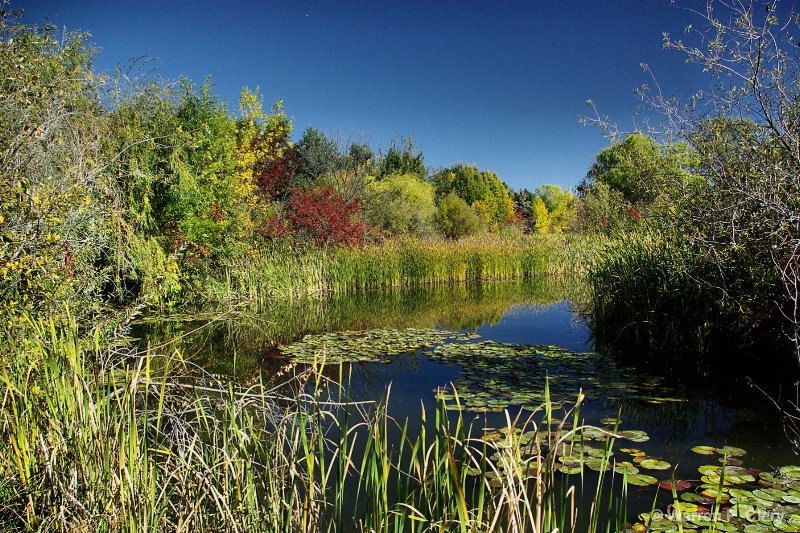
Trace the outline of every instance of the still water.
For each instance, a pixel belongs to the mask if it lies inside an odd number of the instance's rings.
[[[326,299],[279,302],[264,313],[233,311],[207,325],[201,321],[166,321],[157,319],[140,324],[133,333],[151,346],[163,345],[169,339],[181,338],[170,345],[212,372],[247,381],[260,373],[268,377],[288,365],[280,348],[308,336],[334,331],[417,328],[458,331],[475,335],[474,342],[491,341],[518,349],[537,345],[555,346],[581,354],[592,353],[591,332],[580,316],[581,289],[571,284],[540,280],[532,282],[490,283],[360,294]],[[601,420],[621,414],[620,430],[643,430],[650,439],[634,443],[620,442],[617,446],[632,446],[651,458],[669,463],[670,470],[645,472],[659,479],[699,479],[698,466],[718,463],[719,458],[700,455],[690,450],[697,446],[733,446],[747,451],[741,459],[746,467],[770,472],[780,466],[800,463],[784,431],[781,415],[765,394],[748,384],[746,367],[736,376],[693,375],[692,371],[661,376],[647,368],[632,368],[599,360],[578,378],[573,367],[548,367],[549,379],[577,396],[579,387],[613,381],[613,394],[590,396],[580,407],[582,422],[602,426]],[[345,364],[341,371],[353,400],[380,400],[388,402],[389,413],[399,421],[409,420],[411,431],[418,429],[422,409],[431,414],[437,407],[436,391],[470,375],[469,383],[474,389],[481,374],[470,361],[440,357],[431,348],[418,348],[373,362],[368,360]],[[632,489],[629,509],[635,515],[652,507],[655,488]],[[506,414],[501,408],[494,411],[467,413],[483,427],[504,426]],[[522,373],[513,374],[515,387],[524,388],[527,383],[543,377]],[[652,383],[646,399],[625,391],[641,383]],[[758,385],[776,395],[775,382],[761,380]],[[520,405],[507,406],[511,419],[520,413]],[[657,507],[667,506],[669,496],[664,490]],[[340,372],[338,365],[327,374],[336,377]]]

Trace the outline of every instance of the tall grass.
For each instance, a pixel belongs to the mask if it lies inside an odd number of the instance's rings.
[[[715,321],[721,317],[719,305],[714,296],[698,279],[714,277],[688,247],[678,240],[652,232],[631,232],[606,243],[598,249],[588,269],[587,277],[591,287],[591,296],[588,317],[591,328],[599,347],[620,349],[626,347],[642,356],[652,353],[669,353],[673,356],[682,352],[702,352],[707,343]]]
[[[7,530],[68,531],[465,531],[583,531],[574,510],[580,490],[555,474],[557,449],[575,445],[580,423],[578,408],[571,414],[573,425],[553,424],[552,407],[547,401],[536,418],[508,420],[504,438],[493,443],[481,439],[481,427],[471,427],[462,415],[452,417],[442,408],[423,415],[423,431],[411,436],[406,424],[392,419],[384,404],[351,404],[338,386],[323,379],[320,365],[295,373],[287,367],[284,381],[270,386],[258,378],[244,387],[222,382],[194,368],[177,354],[124,354],[81,342],[73,329],[61,330],[32,323],[29,341],[4,355],[0,372],[0,424],[0,518]],[[601,481],[584,522],[593,532],[605,528],[598,516]],[[529,430],[535,435],[525,445],[519,437]],[[622,517],[611,513],[615,529]]]
[[[397,239],[361,248],[311,249],[305,250],[273,249],[229,262],[225,284],[208,285],[213,298],[220,301],[241,300],[256,302],[278,297],[297,297],[323,293],[480,280],[518,279],[551,274],[568,274],[583,272],[588,251],[596,244],[590,237],[571,235],[517,235],[485,234],[456,241],[440,238],[419,239],[415,238]]]

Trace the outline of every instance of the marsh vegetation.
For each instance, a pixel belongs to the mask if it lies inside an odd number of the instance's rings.
[[[700,34],[664,43],[707,71],[715,88],[680,103],[644,86],[642,99],[666,121],[624,132],[599,115],[593,119],[611,138],[575,192],[551,185],[513,191],[493,172],[462,163],[429,169],[413,138],[396,138],[376,151],[367,141],[307,128],[295,143],[292,123],[280,100],[267,111],[258,92],[244,88],[235,113],[204,84],[153,78],[139,59],[109,74],[93,71],[94,47],[88,36],[27,23],[19,12],[0,12],[0,519],[8,531],[746,531],[800,531],[800,471],[788,458],[800,441],[798,404],[777,397],[779,376],[792,380],[800,360],[798,257],[800,230],[796,19],[773,3],[714,6],[694,14],[704,25]]]

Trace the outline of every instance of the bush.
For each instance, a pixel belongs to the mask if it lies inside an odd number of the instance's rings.
[[[465,201],[454,193],[449,193],[441,202],[436,212],[435,218],[437,224],[444,235],[449,238],[453,239],[457,239],[461,237],[474,234],[480,231],[482,225],[480,219],[473,208]]]

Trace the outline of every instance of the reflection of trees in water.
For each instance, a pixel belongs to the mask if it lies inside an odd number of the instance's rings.
[[[154,319],[136,326],[131,333],[140,338],[142,347],[163,345],[162,352],[178,352],[215,373],[246,378],[256,376],[260,370],[267,375],[278,371],[285,362],[275,357],[277,344],[292,342],[307,334],[333,331],[381,328],[442,328],[473,331],[484,324],[495,324],[515,305],[541,308],[565,299],[578,297],[582,290],[580,284],[573,279],[544,277],[530,280],[455,284],[365,292],[295,300],[278,300],[271,302],[269,307],[258,311],[223,312],[211,321],[212,314],[204,313],[202,320],[192,316]]]
[[[662,404],[653,404],[637,400],[626,400],[614,403],[613,408],[622,407],[623,429],[645,429],[653,440],[663,445],[678,444],[728,444],[766,455],[787,456],[790,452],[789,442],[783,434],[780,418],[762,399],[744,390],[734,397],[730,396],[719,398],[708,392],[682,391],[675,395],[687,399],[682,402],[669,402]]]
[[[640,400],[624,400],[614,403],[614,409],[622,408],[623,429],[646,429],[652,438],[664,443],[681,442],[705,436],[727,434],[736,422],[736,411],[730,405],[721,405],[707,399],[694,398],[683,401],[655,404]],[[681,393],[677,393],[676,397],[683,397]]]

